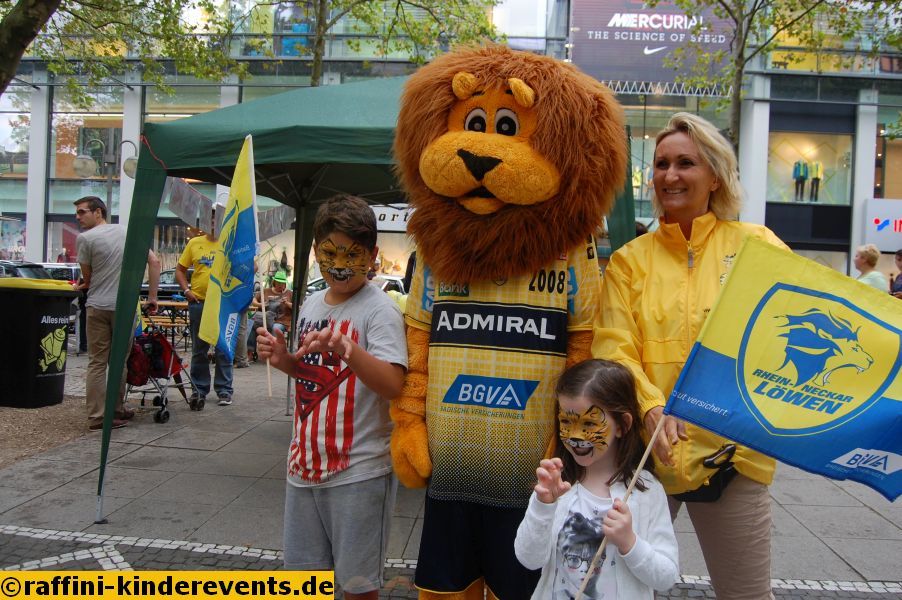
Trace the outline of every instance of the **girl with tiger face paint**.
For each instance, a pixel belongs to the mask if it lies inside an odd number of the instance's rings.
[[[541,460],[536,472],[537,482],[525,516],[518,529],[514,545],[518,560],[528,569],[542,568],[541,577],[531,600],[573,598],[585,583],[585,599],[604,598],[652,599],[656,590],[664,591],[673,585],[679,574],[677,546],[663,488],[653,475],[651,464],[646,465],[628,501],[624,502],[628,485],[641,463],[644,447],[639,428],[638,405],[634,380],[630,370],[615,362],[593,358],[573,366],[562,374],[555,389],[558,402],[558,435],[553,458]],[[598,561],[593,562],[603,538],[609,541]]]
[[[615,481],[628,482],[640,461],[644,448],[639,429],[633,426],[639,419],[634,379],[628,369],[614,362],[593,358],[573,366],[562,374],[555,389],[558,400],[558,436],[554,456],[561,459],[561,479],[572,484],[578,482],[596,489],[603,494],[607,493],[609,485]]]
[[[560,396],[558,400],[559,406],[558,418],[560,439],[565,449],[570,452],[577,464],[586,468],[604,458],[612,443],[616,446],[616,440],[619,436],[617,424],[611,421],[603,409],[584,396],[576,397]],[[609,455],[607,461],[613,460]]]

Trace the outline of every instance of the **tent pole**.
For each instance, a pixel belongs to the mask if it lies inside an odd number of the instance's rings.
[[[292,334],[288,342],[290,352],[294,352],[298,332],[293,331],[297,328],[297,316],[305,297],[308,278],[308,259],[313,240],[313,207],[306,206],[306,198],[302,198],[302,202],[296,210],[295,227],[295,243],[292,304]],[[287,383],[285,416],[291,415],[291,378],[289,377]]]
[[[98,479],[95,524],[107,523],[103,509],[103,494],[114,413],[119,397],[120,383],[124,380],[126,361],[130,350],[129,341],[134,333],[139,291],[148,259],[148,251],[151,247],[154,227],[164,191],[168,191],[165,171],[152,158],[152,151],[140,153],[133,203],[127,229],[126,241],[122,260],[108,365],[107,382]],[[149,142],[145,142],[150,149]]]

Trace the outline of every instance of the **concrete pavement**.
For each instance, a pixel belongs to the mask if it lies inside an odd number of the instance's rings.
[[[292,417],[286,415],[286,377],[273,371],[273,398],[267,398],[266,366],[259,363],[235,371],[235,404],[219,408],[213,400],[202,412],[191,412],[176,390],[170,390],[172,417],[167,424],[154,423],[150,408],[141,410],[129,427],[113,431],[103,507],[109,523],[94,525],[100,434],[93,433],[0,470],[0,569],[280,569],[285,459]],[[781,464],[772,491],[774,519],[772,571],[776,596],[806,598],[902,598],[902,505],[890,503],[859,483],[831,481]],[[423,491],[400,488],[389,543],[384,597],[416,597],[411,584],[422,523]],[[674,524],[680,544],[682,583],[661,598],[713,597],[703,560],[688,519],[683,513]],[[86,356],[69,356],[66,393],[83,396]],[[138,396],[132,394],[130,404],[136,408]]]

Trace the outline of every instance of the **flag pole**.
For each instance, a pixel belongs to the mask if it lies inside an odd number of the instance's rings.
[[[662,428],[665,418],[663,414],[658,422],[649,442],[628,486],[622,501],[625,504],[628,500],[637,482],[641,472],[646,462],[655,443],[655,441]],[[592,574],[596,568],[607,544],[608,538],[604,537],[590,564],[586,574],[574,599],[575,600],[581,600]]]
[[[265,286],[266,285],[261,285],[260,292],[262,322],[263,329],[268,331],[266,320]],[[268,392],[270,400],[272,397],[272,390],[271,369],[270,358],[266,358],[267,368]]]

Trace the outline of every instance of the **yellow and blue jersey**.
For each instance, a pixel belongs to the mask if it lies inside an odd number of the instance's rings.
[[[409,326],[430,331],[426,417],[433,471],[429,492],[433,498],[470,501],[493,506],[525,507],[535,482],[535,469],[543,456],[554,430],[556,405],[553,388],[566,362],[568,331],[591,331],[600,285],[594,242],[591,238],[538,271],[506,280],[482,280],[463,285],[436,279],[426,263],[418,267],[407,303],[406,321]]]

